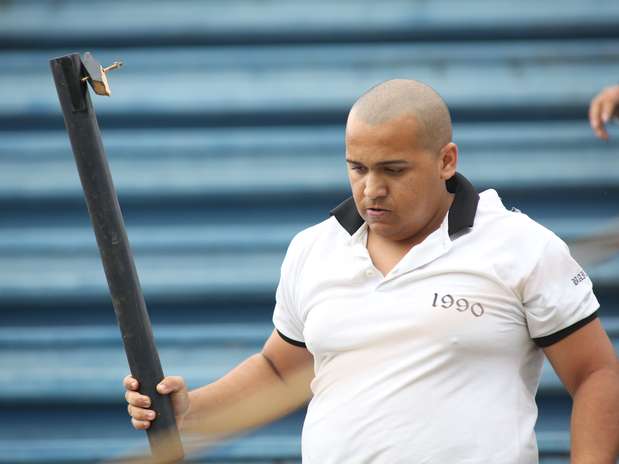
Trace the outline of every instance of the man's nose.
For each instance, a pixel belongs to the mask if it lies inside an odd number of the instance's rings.
[[[383,179],[379,176],[371,172],[369,172],[366,177],[365,181],[364,196],[370,199],[375,199],[383,197],[387,195],[387,189]]]

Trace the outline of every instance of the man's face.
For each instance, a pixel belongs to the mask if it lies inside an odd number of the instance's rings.
[[[372,232],[392,241],[409,241],[423,235],[431,225],[442,220],[449,197],[444,182],[455,173],[457,150],[455,144],[448,144],[437,152],[427,148],[423,135],[423,127],[412,115],[404,115],[378,125],[370,125],[350,115],[346,132],[346,155],[349,179],[355,203],[360,215],[367,223]]]

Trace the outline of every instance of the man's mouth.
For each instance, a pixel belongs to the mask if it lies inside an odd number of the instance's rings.
[[[373,218],[377,218],[381,217],[385,215],[389,212],[389,210],[382,208],[376,207],[372,207],[370,208],[366,208],[366,210],[368,217]]]

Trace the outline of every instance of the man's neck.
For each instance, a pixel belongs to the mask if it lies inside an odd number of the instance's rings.
[[[430,234],[439,229],[449,211],[454,199],[454,194],[448,194],[445,203],[419,232],[409,238],[402,240],[394,240],[380,235],[374,232],[368,226],[368,231],[367,248],[374,265],[385,275],[415,246],[424,241]]]

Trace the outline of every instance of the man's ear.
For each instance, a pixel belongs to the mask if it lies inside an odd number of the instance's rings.
[[[458,146],[454,143],[450,142],[442,147],[440,151],[439,158],[440,165],[439,166],[440,174],[442,179],[446,180],[452,177],[455,173],[457,168],[458,154]]]

